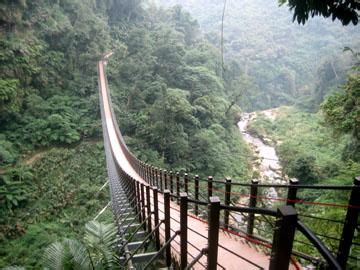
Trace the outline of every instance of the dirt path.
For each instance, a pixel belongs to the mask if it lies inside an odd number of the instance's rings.
[[[22,159],[21,159],[20,163],[26,165],[26,166],[30,166],[37,161],[43,158],[43,156],[47,154],[49,151],[53,149],[54,148],[48,148],[50,149],[42,150],[38,151]],[[6,172],[6,170],[1,168],[0,169],[0,174],[2,174]]]

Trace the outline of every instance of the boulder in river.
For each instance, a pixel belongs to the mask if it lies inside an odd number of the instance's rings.
[[[272,144],[272,140],[268,138],[264,137],[260,138],[262,139],[263,143],[267,145],[271,145]]]
[[[279,172],[281,169],[280,165],[276,164],[277,165],[273,164],[269,164],[269,169],[275,172]]]

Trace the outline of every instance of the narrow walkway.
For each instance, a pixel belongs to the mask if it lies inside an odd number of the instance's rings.
[[[246,244],[244,244],[237,239],[220,230],[219,234],[218,269],[268,269],[269,261],[269,256],[257,251]],[[104,67],[107,61],[103,60],[98,63],[100,89],[103,102],[107,128],[111,147],[116,161],[127,174],[131,176],[136,180],[143,183],[146,183],[136,172],[127,159],[121,147],[121,143],[116,133],[109,102]],[[207,240],[208,228],[207,223],[188,215],[188,262],[189,264],[202,248],[207,247]],[[175,203],[171,201],[171,234],[180,229],[179,221],[180,219],[179,206]],[[179,258],[179,236],[172,243],[172,253],[174,258]],[[206,269],[206,255],[195,265],[194,269]],[[159,193],[159,208],[163,209],[163,196]],[[221,246],[247,259],[242,259],[221,247]],[[163,219],[163,213],[159,210],[159,218]],[[160,235],[163,234],[164,227],[160,227]],[[164,242],[164,237],[161,235],[161,241]],[[254,264],[249,263],[246,260],[253,262]]]

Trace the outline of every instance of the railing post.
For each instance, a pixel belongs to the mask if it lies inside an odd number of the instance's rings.
[[[187,221],[188,215],[187,217],[188,205],[188,201],[187,194],[183,192],[181,193],[180,194],[180,258],[180,269],[182,270],[186,268],[187,264],[187,235],[188,219]]]
[[[150,185],[152,186],[156,185],[154,183],[154,168],[152,165],[150,168]]]
[[[194,180],[194,184],[195,200],[197,200],[198,202],[199,198],[199,176],[197,175],[195,175]],[[198,204],[195,204],[195,215],[198,216],[199,212],[199,208]]]
[[[256,207],[257,202],[258,186],[257,188],[258,182],[257,178],[252,180],[252,185],[250,190],[250,194],[249,207],[253,208]],[[247,233],[248,235],[252,235],[253,233],[255,216],[254,213],[249,213],[248,216]]]
[[[173,187],[173,173],[174,172],[170,171],[170,180],[169,178],[170,182],[170,190],[171,194],[173,194],[173,190],[174,192]],[[173,200],[173,198],[170,199]]]
[[[180,195],[180,176],[178,171],[176,174],[176,189],[177,201],[178,205],[180,201],[179,197]]]
[[[139,220],[141,224],[142,221],[141,206],[141,199],[140,190],[139,183],[138,181],[134,181],[136,184],[136,196],[137,208],[137,212],[139,216]]]
[[[148,184],[149,184],[149,165],[147,164],[145,164],[145,179]]]
[[[225,197],[224,199],[225,205],[229,206],[231,201],[231,180],[230,178],[226,178],[225,181]],[[226,210],[224,212],[224,225],[227,230],[229,226],[229,212],[230,211]]]
[[[352,244],[354,233],[356,228],[360,210],[360,176],[354,178],[354,182],[350,196],[349,203],[349,207],[348,207],[346,215],[342,233],[337,255],[337,259],[342,268],[345,269]]]
[[[144,179],[145,177],[144,173],[144,169],[143,162],[141,161],[139,161],[139,175]]]
[[[159,169],[159,177],[160,183],[159,190],[162,191],[163,189],[163,178],[162,169]]]
[[[188,184],[189,180],[188,175],[186,172],[184,175],[184,185],[185,193],[189,194],[187,193],[189,193],[188,190]]]
[[[209,205],[209,218],[208,225],[209,223],[208,236],[208,248],[207,265],[207,269],[210,270],[216,270],[217,268],[218,246],[219,232],[220,206],[220,200],[219,198],[215,196],[216,197],[210,197],[209,200],[210,204]]]
[[[140,183],[140,190],[141,198],[142,214],[142,220],[143,222],[146,218],[145,211],[145,203],[144,188],[145,187],[143,183]],[[144,223],[144,230],[146,230],[146,223]]]
[[[295,178],[291,178],[290,181],[291,188],[290,186],[288,190],[287,203],[285,204],[290,205],[291,205],[295,207],[295,203],[297,194],[297,186],[299,182],[299,180]]]
[[[167,242],[170,238],[171,237],[170,234],[170,192],[169,190],[165,190],[164,193],[164,216],[165,236],[165,242]],[[169,244],[166,248],[165,255],[167,268],[171,266],[171,244]]]
[[[159,187],[158,170],[157,166],[156,168],[155,166],[155,183],[156,187]]]
[[[167,171],[165,168],[164,173],[164,190],[168,189],[168,180]]]
[[[136,182],[134,181],[132,181],[128,184],[130,184],[130,189],[131,195],[129,196],[136,196]],[[137,213],[137,204],[136,200],[132,202],[132,208],[134,208],[135,212],[136,215]]]
[[[151,215],[151,211],[150,194],[150,186],[148,185],[146,185],[146,196],[147,212],[147,217],[150,217]],[[150,234],[151,230],[151,218],[149,218],[148,221],[148,231]]]
[[[208,176],[208,200],[211,196],[212,198],[213,190],[213,178],[212,176]]]
[[[159,217],[158,200],[158,190],[156,186],[154,186],[153,189],[153,194],[154,212],[154,227],[158,226],[159,222]],[[158,228],[155,232],[155,239],[156,249],[159,250],[160,248],[160,239],[159,230]]]
[[[150,165],[148,165],[148,182],[151,187],[152,183],[152,181],[151,183],[152,179],[152,166]]]
[[[297,222],[297,215],[296,211],[294,207],[290,205],[280,206],[277,210],[277,219],[275,225],[273,240],[271,256],[270,257],[270,263],[269,270],[288,270],[289,266],[292,249],[295,233]]]

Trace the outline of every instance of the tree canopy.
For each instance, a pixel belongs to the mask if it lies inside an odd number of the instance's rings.
[[[340,20],[343,25],[348,25],[350,22],[355,25],[357,24],[359,19],[360,3],[358,0],[293,0],[279,0],[280,4],[284,4],[287,3],[290,8],[294,13],[293,20],[303,24],[311,17],[318,16],[322,16],[326,18],[330,17],[334,20]]]

